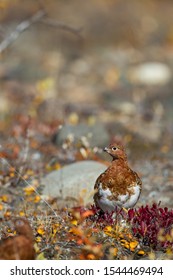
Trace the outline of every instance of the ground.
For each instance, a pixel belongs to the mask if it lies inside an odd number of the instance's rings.
[[[11,220],[16,216],[24,216],[28,218],[33,229],[37,259],[105,259],[172,258],[173,158],[172,102],[173,34],[172,4],[169,0],[162,2],[158,0],[146,1],[111,1],[101,0],[87,1],[81,5],[81,1],[49,1],[49,5],[43,0],[41,5],[36,1],[6,1],[0,0],[0,56],[1,60],[0,71],[0,140],[1,144],[0,199],[1,239],[14,234],[6,222]],[[70,124],[77,126],[81,123],[93,126],[101,123],[109,136],[109,142],[114,138],[122,141],[126,148],[130,164],[139,174],[143,183],[143,191],[134,213],[128,212],[118,213],[118,218],[106,217],[93,206],[71,209],[67,205],[62,209],[57,209],[56,201],[43,198],[40,182],[45,175],[70,163],[82,160],[91,159],[108,164],[110,159],[104,156],[100,147],[95,146],[89,136],[75,144],[71,136],[60,144],[55,140],[61,127]],[[31,18],[37,11],[45,9],[47,17],[31,25],[25,30],[8,46],[2,50],[2,44],[21,22]],[[158,219],[154,221],[158,231],[148,228],[148,221],[156,215]],[[45,21],[48,17],[56,22],[55,26]],[[62,21],[68,28],[62,28],[57,24]],[[146,223],[142,225],[140,219],[144,219]],[[142,231],[136,232],[136,227]],[[168,224],[163,224],[164,219]],[[167,232],[163,232],[163,226]]]

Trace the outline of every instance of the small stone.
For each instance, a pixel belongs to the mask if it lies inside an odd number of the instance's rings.
[[[165,64],[157,62],[147,62],[142,64],[141,64],[130,69],[128,74],[129,78],[131,81],[139,84],[156,85],[164,85],[168,83],[171,79],[172,76],[170,68]]]

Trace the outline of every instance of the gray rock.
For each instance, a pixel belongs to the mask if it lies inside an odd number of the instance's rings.
[[[77,143],[80,141],[83,136],[87,137],[88,140],[91,147],[96,147],[94,146],[103,147],[106,145],[108,145],[110,139],[107,131],[104,126],[100,123],[95,124],[93,125],[89,125],[81,123],[82,124],[75,125],[71,125],[67,124],[63,126],[61,130],[59,130],[54,139],[55,143],[58,145],[62,145],[65,140],[70,136],[68,135],[73,135],[74,139],[74,142]]]
[[[93,203],[94,185],[97,178],[101,173],[105,171],[106,167],[105,165],[95,161],[79,161],[79,162],[68,165],[56,171],[53,171],[43,178],[41,184],[44,185],[43,191],[42,193],[44,197],[48,197],[57,198],[58,203],[57,204],[60,208],[68,205],[68,207],[83,205],[85,205]]]
[[[166,84],[171,81],[172,75],[170,68],[166,65],[167,64],[156,62],[147,62],[145,63],[144,63],[134,67],[135,68],[130,69],[129,76],[130,80],[137,83],[151,85],[162,85]]]

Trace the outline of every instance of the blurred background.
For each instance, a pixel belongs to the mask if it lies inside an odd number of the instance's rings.
[[[19,123],[25,124],[28,115],[45,129],[50,129],[45,132],[47,141],[52,141],[52,134],[56,144],[60,146],[75,126],[74,134],[79,135],[87,133],[91,129],[93,138],[89,139],[91,147],[104,147],[113,138],[119,139],[125,143],[132,163],[144,177],[144,182],[151,191],[151,178],[156,187],[170,198],[170,192],[173,187],[172,161],[173,151],[172,139],[173,133],[173,92],[173,5],[171,0],[147,0],[143,1],[133,0],[129,1],[119,0],[90,0],[86,1],[74,0],[60,0],[20,1],[0,0],[0,125],[1,143],[5,143],[12,135],[18,138],[21,134]],[[56,134],[56,130],[59,125],[63,125],[62,130]],[[151,194],[151,198],[156,196],[156,192]],[[33,134],[36,138],[38,131]],[[25,29],[22,24],[26,24]],[[35,14],[38,18],[34,19]]]

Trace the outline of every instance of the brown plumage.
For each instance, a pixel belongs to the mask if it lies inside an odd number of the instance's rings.
[[[95,191],[94,198],[95,204],[104,211],[110,212],[114,210],[116,206],[127,208],[133,207],[137,202],[141,193],[142,183],[136,172],[135,172],[128,166],[127,157],[123,147],[114,143],[109,146],[109,147],[104,149],[104,151],[111,155],[113,159],[111,165],[107,168],[105,172],[100,175],[97,179],[94,187]]]
[[[16,218],[13,223],[14,223],[14,226],[17,233],[17,235],[0,241],[0,259],[3,260],[31,260],[35,259],[35,251],[33,245],[33,236],[32,229],[27,219],[21,218]]]

